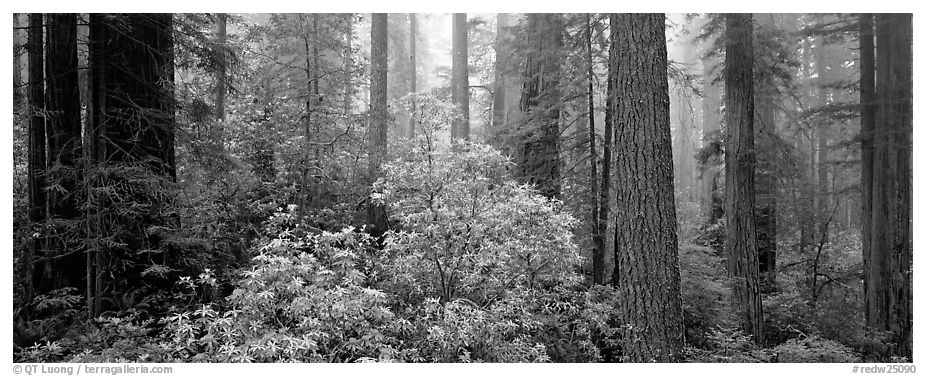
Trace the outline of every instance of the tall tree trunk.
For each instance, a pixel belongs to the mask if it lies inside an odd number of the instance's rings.
[[[706,57],[701,58],[702,66],[702,72],[701,76],[703,97],[702,102],[702,148],[710,146],[717,139],[716,134],[720,128],[720,87],[714,83],[714,77],[710,74],[710,70],[713,65],[713,59]],[[701,166],[702,202],[702,212],[706,215],[708,222],[712,224],[719,220],[722,214],[722,201],[717,198],[716,172],[709,164]]]
[[[870,263],[872,248],[871,240],[872,236],[872,178],[874,174],[873,155],[873,137],[878,105],[875,90],[875,55],[873,17],[870,13],[859,14],[860,92],[860,133],[861,155],[861,174],[860,183],[861,187],[860,224],[862,238],[864,287],[867,299],[869,288],[869,279],[873,276]],[[865,320],[871,326],[871,302],[866,299]]]
[[[755,154],[753,129],[754,107],[753,68],[754,64],[752,19],[750,14],[726,14],[725,68],[724,73],[726,94],[725,101],[726,146],[725,161],[726,184],[725,189],[725,213],[727,226],[725,246],[728,270],[733,284],[733,305],[738,311],[744,332],[752,336],[755,342],[761,346],[764,342],[763,315],[759,282],[757,245],[755,219]]]
[[[409,93],[413,94],[417,93],[417,71],[416,54],[417,24],[416,14],[412,13],[408,13],[409,23]],[[416,113],[417,102],[414,98],[412,101],[412,112],[409,117],[409,137],[415,138],[417,118]]]
[[[607,244],[603,238],[608,232],[611,211],[610,205],[612,150],[612,142],[614,134],[614,126],[616,111],[614,99],[618,96],[615,85],[616,78],[612,73],[611,67],[616,66],[615,62],[620,52],[612,36],[609,48],[608,66],[609,71],[607,79],[605,103],[604,132],[602,151],[602,161],[598,202],[598,218],[597,222],[598,228],[597,232],[602,238],[602,243]],[[612,285],[618,281],[617,275],[620,269],[620,258],[614,257],[614,267],[612,271]],[[620,22],[616,14],[611,14],[609,18],[609,27],[614,27]],[[606,252],[606,244],[602,246],[602,255]]]
[[[29,55],[30,124],[29,139],[29,183],[30,220],[36,222],[45,219],[47,201],[45,192],[46,152],[45,93],[43,34],[43,16],[40,12],[29,15],[28,51]]]
[[[461,118],[455,118],[452,124],[451,135],[453,140],[462,139],[468,140],[470,136],[469,99],[468,56],[468,34],[467,15],[464,13],[453,13],[452,57],[452,103],[460,110]]]
[[[56,232],[73,233],[68,228],[72,221],[80,217],[78,184],[81,174],[78,162],[81,156],[81,109],[78,73],[77,48],[77,20],[75,14],[47,14],[46,57],[46,123],[48,143],[48,165],[53,167],[48,170],[47,178],[49,185],[61,187],[48,193],[49,209],[49,217],[56,219]],[[79,253],[44,263],[54,272],[50,288],[55,289],[67,286],[79,287],[82,276],[82,259]],[[63,240],[56,243],[54,248],[69,249],[75,246]]]
[[[46,218],[46,208],[47,202],[45,190],[46,184],[45,176],[46,170],[46,128],[44,113],[45,109],[44,84],[43,17],[41,13],[29,14],[28,44],[26,48],[28,53],[29,123],[28,183],[29,219],[32,224],[42,221]],[[42,236],[32,238],[32,243],[27,249],[23,256],[24,274],[24,294],[27,302],[33,297],[36,279],[41,280],[40,276],[36,275],[33,260],[36,251],[44,248]]]
[[[775,114],[777,102],[777,92],[771,67],[758,65],[755,79],[756,95],[755,123],[757,132],[756,142],[757,148],[757,162],[759,169],[756,175],[756,223],[759,264],[759,273],[762,278],[764,291],[771,291],[775,289],[776,272],[777,238],[776,212],[777,206],[777,180],[774,172],[774,163],[773,159],[776,137],[776,121]],[[759,32],[772,33],[775,27],[771,14],[756,14],[757,20],[760,27]]]
[[[508,26],[508,14],[502,13],[497,13],[496,37],[494,46],[496,59],[494,66],[494,74],[492,118],[492,128],[497,131],[507,121],[506,84],[506,71],[508,68],[507,34]]]
[[[673,177],[665,31],[665,16],[661,14],[617,14],[612,29],[612,47],[618,52],[610,68],[616,87],[635,89],[617,91],[614,100],[616,122],[619,126],[616,132],[615,188],[617,205],[615,209],[615,258],[620,260],[620,270],[613,279],[622,299],[618,303],[621,323],[628,324],[630,333],[624,336],[623,354],[636,362],[678,360],[683,343],[682,318]]]
[[[369,155],[368,168],[369,182],[371,186],[382,174],[381,167],[386,158],[387,152],[387,36],[388,15],[384,13],[377,13],[372,15],[371,42],[371,75],[370,98],[370,126],[368,132],[368,151]],[[385,208],[372,199],[367,207],[367,221],[370,233],[380,239],[385,232],[387,227]]]
[[[875,329],[891,331],[902,355],[912,359],[912,305],[911,282],[912,241],[910,232],[912,171],[911,153],[912,115],[912,27],[910,14],[877,14],[876,19],[876,91],[878,99],[877,121],[874,125],[873,140],[871,211],[871,245],[866,270],[866,305],[868,324]]]
[[[91,82],[90,131],[93,135],[91,157],[97,164],[118,168],[146,165],[150,173],[169,180],[176,180],[174,141],[175,109],[173,91],[174,65],[174,47],[172,33],[172,14],[91,14],[89,35]],[[87,253],[88,314],[92,317],[100,313],[102,308],[102,293],[105,289],[106,277],[133,278],[137,275],[119,275],[105,266],[109,249],[89,249]],[[162,199],[151,193],[142,193],[147,197],[132,197],[136,202],[146,201],[156,205],[138,213],[132,223],[126,225],[136,226],[132,231],[144,232],[151,225],[165,225],[158,218],[162,216],[157,205]],[[129,250],[158,249],[162,246],[159,236],[153,234],[148,236],[136,236],[117,239]],[[96,218],[95,237],[109,236],[110,231],[106,226],[124,218],[116,217],[105,220]],[[96,206],[90,210],[102,211],[108,200],[91,196],[90,201]],[[120,177],[109,176],[110,184],[119,184]],[[167,263],[168,253],[162,253],[160,263]],[[104,215],[119,216],[118,212]],[[141,270],[130,270],[129,273],[137,273]],[[121,205],[118,201],[111,205]]]
[[[353,65],[352,61],[353,49],[352,45],[353,41],[353,27],[354,13],[349,13],[345,15],[347,17],[346,24],[344,59],[345,81],[345,89],[343,101],[343,110],[344,114],[351,114],[352,98],[354,90],[352,77],[353,75]]]
[[[819,120],[816,125],[817,156],[816,160],[817,184],[817,204],[814,211],[818,217],[818,225],[817,235],[820,239],[828,234],[831,194],[831,185],[829,173],[829,120],[824,118]],[[830,70],[826,57],[827,53],[823,38],[820,36],[818,43],[814,47],[815,66],[818,80],[817,93],[817,105],[823,109],[829,102],[829,90],[824,86],[828,83]]]
[[[599,210],[598,172],[597,168],[598,162],[598,156],[595,145],[597,134],[595,129],[594,82],[594,62],[592,52],[592,42],[591,33],[592,23],[590,14],[585,14],[585,42],[587,65],[587,73],[586,77],[587,85],[588,123],[589,161],[589,184],[590,188],[589,201],[591,209],[590,222],[592,226],[591,231],[593,243],[592,256],[592,277],[594,284],[604,284],[605,275],[604,270],[604,238],[599,227]]]
[[[518,158],[519,173],[520,177],[530,183],[535,184],[540,192],[547,197],[559,197],[561,189],[559,162],[559,138],[560,96],[559,83],[561,66],[563,23],[561,14],[527,14],[527,43],[530,48],[527,55],[520,107],[525,116],[525,121]]]

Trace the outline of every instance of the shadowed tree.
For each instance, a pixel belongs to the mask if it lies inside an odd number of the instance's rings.
[[[725,199],[724,212],[727,224],[725,247],[728,269],[733,287],[733,305],[738,312],[742,328],[759,345],[764,344],[763,318],[758,267],[757,237],[755,219],[755,152],[753,126],[754,118],[754,106],[753,69],[754,65],[752,16],[748,14],[726,14],[725,19],[726,30],[724,79],[725,83],[725,122],[726,126],[725,149]]]
[[[368,151],[369,155],[368,172],[369,181],[371,185],[382,176],[382,163],[386,160],[387,148],[387,66],[388,62],[387,47],[387,35],[388,15],[383,13],[377,13],[372,15],[371,42],[371,75],[370,98],[370,126],[368,130]],[[387,225],[385,208],[375,200],[371,200],[367,207],[367,222],[370,233],[379,238],[385,233]]]

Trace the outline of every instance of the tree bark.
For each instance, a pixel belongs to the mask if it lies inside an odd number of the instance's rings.
[[[451,130],[451,138],[455,140],[461,139],[468,140],[470,136],[469,99],[468,56],[468,34],[467,15],[464,13],[453,13],[452,59],[452,102],[455,107],[459,109],[461,117],[454,119]]]
[[[860,205],[861,217],[860,225],[862,237],[864,288],[866,292],[866,307],[864,311],[866,321],[870,326],[872,322],[870,315],[873,311],[868,300],[869,281],[873,276],[870,263],[872,248],[872,225],[871,221],[872,211],[872,178],[874,174],[873,155],[873,136],[878,107],[875,89],[875,54],[873,20],[872,13],[859,14],[860,105],[860,130],[861,164],[860,191],[861,201]]]
[[[877,14],[875,19],[876,31],[876,65],[877,121],[874,125],[873,140],[871,211],[871,245],[866,270],[866,305],[868,324],[875,329],[891,331],[902,355],[912,360],[912,304],[911,281],[912,251],[911,226],[912,142],[912,18],[910,14]]]
[[[368,151],[369,155],[368,168],[369,183],[372,187],[373,183],[382,176],[381,167],[386,158],[387,152],[387,40],[388,15],[383,13],[377,13],[372,15],[371,42],[371,75],[370,98],[370,127],[368,131]],[[368,231],[380,239],[387,229],[385,208],[373,199],[367,207],[367,223],[369,227]]]
[[[617,206],[615,210],[615,258],[620,260],[620,269],[614,279],[618,292],[621,323],[630,326],[623,342],[623,354],[635,362],[678,360],[683,343],[683,334],[673,177],[665,31],[665,16],[661,14],[618,14],[612,18],[612,46],[618,53],[611,66],[616,87],[634,89],[617,91],[614,100],[616,129],[615,188]]]
[[[525,120],[517,159],[521,178],[536,186],[540,193],[548,197],[559,197],[561,190],[559,162],[559,140],[560,94],[559,85],[561,66],[563,24],[561,14],[528,14],[526,18],[527,22],[527,42],[529,49],[525,65],[524,78],[520,105]]]
[[[45,108],[44,85],[43,17],[41,13],[29,14],[28,40],[26,48],[28,55],[29,122],[28,141],[28,183],[29,221],[34,224],[45,220],[47,200],[45,191],[46,183],[45,177],[46,169],[46,128],[44,113]],[[36,251],[43,248],[43,237],[40,231],[39,236],[32,236],[32,242],[23,255],[24,272],[23,276],[25,301],[30,301],[35,293],[35,285],[36,279],[42,279],[35,272],[33,260]]]
[[[726,28],[724,80],[726,92],[725,101],[725,122],[726,126],[725,151],[725,213],[727,224],[725,247],[729,274],[733,283],[733,305],[739,314],[742,328],[760,346],[764,344],[763,315],[759,282],[756,225],[755,227],[755,155],[753,125],[754,115],[754,99],[753,76],[754,57],[752,41],[753,35],[752,18],[750,14],[726,14],[725,18]]]

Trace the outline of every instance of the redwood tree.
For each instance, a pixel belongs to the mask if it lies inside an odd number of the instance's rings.
[[[673,178],[672,142],[669,115],[665,14],[618,14],[612,17],[612,50],[617,54],[611,61],[610,74],[615,87],[634,89],[613,91],[615,131],[615,240],[614,253],[619,265],[614,272],[613,281],[620,297],[618,309],[622,324],[627,324],[629,328],[623,343],[623,354],[636,362],[678,360],[683,343],[683,332]]]
[[[377,13],[372,15],[371,42],[371,75],[370,98],[370,124],[367,143],[369,156],[368,167],[368,175],[371,186],[382,175],[382,164],[385,160],[387,152],[387,66],[388,62],[387,47],[387,34],[388,16],[384,13]],[[371,233],[378,237],[385,233],[387,224],[384,207],[372,199],[367,208],[367,222]]]
[[[752,16],[748,14],[726,14],[725,19],[726,32],[724,77],[725,85],[725,123],[726,127],[725,148],[725,199],[724,212],[727,225],[725,247],[728,272],[733,283],[733,306],[738,311],[742,327],[745,333],[753,336],[754,342],[764,344],[763,318],[758,267],[757,237],[755,219],[755,153],[753,128],[754,116],[754,103],[753,72],[754,60],[752,39],[753,35]]]

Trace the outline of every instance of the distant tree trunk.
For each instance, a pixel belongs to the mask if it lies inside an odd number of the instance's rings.
[[[593,270],[592,277],[594,284],[605,284],[604,267],[604,236],[599,230],[599,208],[598,173],[597,169],[598,157],[595,145],[597,134],[595,128],[594,116],[595,112],[594,101],[594,61],[592,57],[592,44],[591,33],[592,23],[590,14],[585,14],[585,42],[587,65],[587,73],[586,78],[587,86],[589,157],[589,183],[590,189],[589,202],[591,209],[590,221],[592,226],[591,231],[593,242],[592,256]]]
[[[506,71],[508,64],[507,38],[508,20],[508,14],[502,13],[497,13],[496,37],[494,46],[496,59],[494,66],[494,73],[495,75],[493,88],[492,127],[497,130],[507,121],[506,116],[507,112],[506,95]]]
[[[352,55],[353,55],[352,45],[353,39],[353,13],[346,14],[347,22],[345,37],[344,65],[345,75],[345,89],[343,101],[343,108],[344,114],[351,114],[352,98],[354,90],[352,77],[353,73]]]
[[[92,134],[91,157],[97,164],[117,165],[146,165],[151,173],[172,180],[176,179],[176,168],[174,150],[175,109],[173,91],[174,65],[174,47],[172,33],[172,14],[91,14],[89,35],[91,96],[90,120]],[[89,249],[87,253],[88,314],[92,317],[101,313],[105,279],[114,272],[105,267],[106,249]],[[119,239],[129,249],[157,249],[161,246],[159,236],[137,236]],[[155,207],[139,213],[136,231],[143,231],[151,225],[164,225],[150,222],[160,215]],[[96,236],[109,236],[106,222],[97,218]],[[107,200],[91,196],[92,210],[101,210]],[[158,197],[133,197],[134,200],[143,200],[158,203]]]
[[[376,180],[382,176],[381,166],[387,155],[387,36],[388,15],[384,13],[377,13],[372,15],[371,42],[371,75],[370,98],[370,127],[368,131],[368,151],[369,155],[368,170],[369,181],[371,186]],[[385,210],[383,206],[371,200],[367,208],[367,221],[370,233],[380,239],[387,229],[387,224]]]
[[[621,298],[618,308],[622,324],[627,324],[630,328],[624,342],[623,353],[635,362],[661,361],[673,362],[679,358],[683,342],[683,334],[673,177],[665,31],[665,16],[661,14],[618,14],[614,18],[617,22],[612,24],[612,48],[616,48],[617,54],[610,67],[617,87],[635,89],[617,91],[614,100],[616,122],[620,125],[616,133],[615,189],[617,206],[615,210],[615,258],[620,260],[621,270],[615,273],[614,282]]]
[[[603,237],[608,233],[610,210],[611,173],[612,155],[612,142],[614,134],[614,125],[616,112],[615,99],[618,94],[615,85],[617,71],[610,68],[617,65],[615,62],[620,52],[615,40],[611,38],[608,61],[609,70],[607,80],[605,102],[604,135],[602,148],[603,152],[601,163],[600,187],[598,191],[598,218],[597,222],[598,228],[597,232],[602,238],[602,242],[607,244]],[[620,269],[620,258],[614,257],[614,266],[612,273],[612,285],[618,282],[617,275]],[[609,25],[616,25],[620,22],[616,14],[611,14],[609,18]],[[604,245],[601,250],[603,255],[606,251]]]
[[[820,119],[816,125],[817,156],[816,160],[817,176],[817,204],[814,211],[818,219],[817,237],[822,239],[828,232],[830,212],[831,186],[829,171],[829,119]],[[823,108],[829,103],[829,90],[825,87],[829,80],[829,68],[827,64],[825,46],[824,42],[820,36],[818,43],[814,48],[814,54],[816,70],[818,80],[817,93],[817,105]]]
[[[756,97],[755,122],[758,133],[756,142],[757,148],[757,163],[760,167],[756,177],[756,223],[759,264],[759,271],[763,284],[763,291],[771,291],[775,290],[777,245],[777,226],[776,221],[777,197],[777,179],[773,172],[775,167],[773,158],[776,138],[776,124],[775,113],[777,101],[776,89],[773,74],[769,67],[758,66],[755,79],[756,89]],[[772,32],[775,26],[770,14],[757,14],[758,22],[763,32]]]
[[[870,265],[872,250],[872,191],[873,187],[872,180],[874,175],[873,154],[874,149],[873,140],[878,105],[875,90],[875,55],[873,17],[869,12],[859,15],[860,91],[860,134],[861,156],[861,176],[860,180],[861,190],[861,218],[860,225],[862,238],[864,287],[866,294],[866,302],[865,317],[867,325],[872,325],[871,313],[877,310],[872,310],[872,302],[867,299],[869,295],[869,281],[874,275]]]
[[[47,171],[46,180],[51,184],[61,188],[48,192],[49,210],[49,217],[63,222],[56,222],[56,227],[67,233],[68,221],[74,220],[80,217],[78,184],[81,174],[78,162],[81,156],[81,109],[78,73],[77,48],[77,20],[75,14],[46,14],[46,57],[46,123],[48,143],[48,164],[53,167]],[[81,255],[75,254],[43,263],[53,271],[49,289],[55,289],[67,286],[79,287],[83,269]],[[66,241],[56,242],[54,248],[68,249],[74,246]]]
[[[14,113],[18,113],[22,110],[21,105],[25,96],[24,94],[22,74],[22,55],[24,48],[23,43],[20,36],[21,34],[19,30],[22,27],[20,13],[13,13],[13,20],[14,34],[13,39],[14,43],[13,48],[13,85],[14,107]]]
[[[216,119],[222,122],[225,118],[225,101],[227,81],[227,60],[226,56],[227,52],[227,14],[221,13],[215,15],[216,29],[217,62],[216,77],[216,81],[214,89],[214,110]]]
[[[45,190],[46,184],[45,176],[46,170],[46,136],[44,112],[45,108],[44,87],[45,83],[43,65],[44,61],[43,44],[43,15],[39,13],[29,14],[28,40],[27,44],[29,76],[29,121],[28,184],[29,218],[30,222],[35,223],[42,221],[46,218],[46,208],[47,202]],[[36,279],[42,279],[35,272],[33,260],[36,250],[44,248],[42,236],[32,238],[32,243],[23,256],[24,274],[23,273],[25,301],[29,301],[34,295],[34,290]]]
[[[467,15],[464,13],[453,13],[452,60],[452,103],[458,108],[461,113],[462,117],[455,119],[452,124],[451,135],[452,139],[463,139],[468,140],[470,136],[469,101],[468,56],[468,34]]]
[[[720,87],[713,82],[713,77],[710,73],[710,67],[713,61],[707,57],[702,57],[702,91],[703,95],[702,104],[702,147],[707,147],[716,140],[716,132],[720,129]],[[710,165],[701,166],[702,200],[702,212],[706,214],[709,223],[714,224],[722,215],[722,200],[718,199],[716,176],[716,171],[712,169]]]
[[[417,74],[416,53],[417,23],[416,16],[413,12],[408,14],[409,22],[409,74],[410,78],[409,87],[409,93],[413,94],[417,93]],[[417,101],[413,99],[412,102],[412,112],[409,118],[409,137],[415,138],[417,117],[415,113],[417,105]]]
[[[539,14],[533,13],[527,15],[527,43],[530,48],[527,55],[520,107],[525,116],[525,123],[518,157],[519,175],[530,183],[535,184],[540,192],[547,197],[559,197],[561,189],[559,165],[559,139],[560,95],[559,84],[561,65],[563,24],[561,14]]]
[[[912,241],[910,232],[912,171],[911,151],[912,117],[912,18],[910,14],[877,14],[876,19],[876,92],[879,106],[873,136],[873,165],[871,203],[871,246],[866,270],[866,305],[868,325],[876,329],[891,331],[902,355],[912,360],[912,296],[911,289]]]
[[[733,285],[733,306],[738,310],[744,332],[752,337],[758,345],[764,344],[763,316],[759,282],[757,245],[755,219],[755,154],[753,129],[754,111],[752,21],[750,14],[726,14],[725,65],[724,74],[726,94],[725,99],[725,121],[727,134],[725,140],[725,171],[726,175],[725,196],[725,214],[727,225],[725,245],[728,269]]]

